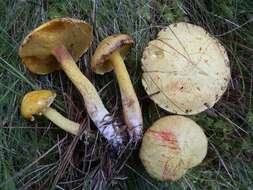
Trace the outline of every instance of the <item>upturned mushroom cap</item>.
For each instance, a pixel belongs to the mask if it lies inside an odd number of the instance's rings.
[[[65,47],[69,52],[72,56],[76,62],[82,54],[87,50],[91,43],[92,37],[92,28],[89,24],[84,21],[68,18],[63,18],[59,19],[55,19],[43,24],[27,35],[20,47],[19,54],[21,58],[23,63],[27,66],[30,71],[37,74],[47,74],[61,68],[56,59],[52,54],[52,50],[57,47],[65,46]]]
[[[159,105],[162,108],[170,112],[187,115],[199,113],[213,106],[220,98],[226,90],[230,77],[230,69],[228,56],[224,48],[221,44],[202,28],[198,26],[183,22],[170,25],[159,32],[157,39],[150,42],[143,52],[142,63],[142,68],[144,72],[142,78],[142,83],[146,91],[153,101]]]
[[[190,119],[183,116],[174,115],[176,116],[170,116],[164,117],[156,121],[146,132],[143,139],[141,147],[139,156],[147,172],[153,177],[159,180],[165,181],[166,180],[176,180],[182,177],[187,171],[189,169],[201,163],[206,155],[207,151],[207,139],[203,131],[200,126]]]
[[[127,53],[129,48],[134,45],[134,40],[129,36],[125,34],[119,34],[117,35],[113,35],[106,38],[101,42],[99,44],[92,58],[91,62],[91,66],[93,71],[98,74],[104,74],[104,73],[112,71],[113,69],[112,65],[109,59],[111,54],[115,51],[118,51],[121,55],[123,59]]]
[[[48,90],[35,90],[37,91],[32,91],[27,93],[23,98],[22,102],[21,103],[21,113],[24,118],[29,119],[32,121],[34,120],[34,116],[32,115],[42,115],[46,108],[50,107],[50,106],[53,102],[57,94],[52,91]]]

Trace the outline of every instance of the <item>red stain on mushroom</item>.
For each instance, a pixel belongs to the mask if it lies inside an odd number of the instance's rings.
[[[127,106],[127,107],[131,107],[135,102],[134,99],[128,98],[126,98],[123,100],[123,104]]]
[[[172,133],[168,131],[157,131],[150,129],[147,131],[150,132],[154,138],[160,141],[166,141],[160,144],[159,145],[159,146],[168,148],[169,149],[174,152],[174,154],[180,153],[180,151],[181,151],[177,141],[176,136]]]
[[[163,170],[163,174],[162,175],[164,179],[168,179],[169,175],[169,169],[168,171],[169,166],[168,168],[169,159],[167,159],[164,165]]]
[[[170,157],[163,155],[162,154],[162,158],[161,158],[164,163],[162,174],[162,178],[165,180],[175,180],[175,175],[173,175],[173,171],[170,171],[169,168]]]
[[[168,141],[172,141],[176,142],[177,141],[176,136],[172,133],[168,131],[157,131],[150,129],[147,131],[149,132],[156,138],[160,140]]]
[[[179,154],[181,152],[180,148],[177,144],[173,142],[174,143],[163,144],[159,144],[159,146],[168,148],[168,150],[169,148],[172,153],[173,151],[173,154]]]

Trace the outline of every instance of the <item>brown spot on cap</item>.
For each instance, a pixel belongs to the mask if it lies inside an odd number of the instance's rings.
[[[209,104],[207,103],[202,104],[208,108],[210,108]]]

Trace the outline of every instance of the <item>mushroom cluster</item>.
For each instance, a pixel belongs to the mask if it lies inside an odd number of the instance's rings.
[[[104,105],[96,88],[81,71],[76,64],[78,60],[88,49],[92,42],[92,26],[85,21],[69,18],[53,19],[43,24],[27,35],[20,46],[19,53],[23,63],[33,74],[44,75],[61,69],[80,92],[83,98],[85,110],[100,133],[116,150],[127,141],[137,143],[143,139],[139,156],[148,173],[159,180],[176,180],[183,176],[189,169],[201,163],[207,152],[207,139],[201,127],[189,118],[180,115],[191,115],[199,113],[213,106],[221,98],[227,87],[230,77],[229,61],[225,50],[218,41],[202,28],[188,23],[180,23],[172,24],[160,31],[156,39],[149,42],[143,53],[142,60],[142,83],[147,93],[156,104],[167,111],[178,115],[163,117],[156,121],[146,132],[143,138],[143,121],[141,108],[124,61],[125,56],[134,43],[133,38],[126,34],[110,35],[100,42],[91,59],[91,68],[97,74],[102,75],[113,70],[117,80],[121,96],[124,119],[123,123],[114,118]],[[67,132],[77,136],[79,129],[79,124],[66,118],[51,106],[57,94],[50,90],[36,90],[26,93],[21,103],[21,114],[27,119],[33,121],[37,115],[43,115],[55,124]]]
[[[178,115],[164,117],[155,122],[147,131],[144,135],[139,156],[147,172],[152,176],[159,180],[177,180],[183,176],[188,170],[202,162],[206,155],[207,151],[207,138],[201,128],[192,120],[181,115],[190,115],[197,114],[213,106],[221,97],[227,88],[230,77],[230,70],[228,57],[224,47],[205,30],[199,26],[182,22],[170,25],[159,32],[156,39],[149,42],[143,53],[142,60],[142,66],[143,72],[142,79],[142,83],[147,93],[154,102],[160,107],[167,111]]]
[[[76,64],[76,62],[87,50],[91,44],[92,40],[92,26],[85,21],[69,18],[63,18],[59,19],[55,19],[43,24],[27,35],[20,46],[19,53],[23,64],[33,73],[43,75],[62,69],[80,92],[83,98],[86,110],[89,116],[105,139],[116,148],[122,145],[125,140],[122,132],[127,126],[129,136],[134,142],[138,142],[142,137],[142,118],[140,106],[129,76],[123,61],[126,50],[132,46],[134,42],[130,36],[121,34],[108,37],[99,45],[92,59],[92,67],[96,73],[102,74],[109,71],[113,68],[118,79],[123,103],[125,122],[120,122],[114,118],[105,107],[95,87],[80,70]],[[43,114],[58,126],[73,134],[77,133],[79,127],[77,123],[68,120],[54,110],[49,107],[55,96],[51,91],[35,91],[27,94],[23,99],[21,107],[21,114],[26,118],[34,119],[34,115],[39,114]]]

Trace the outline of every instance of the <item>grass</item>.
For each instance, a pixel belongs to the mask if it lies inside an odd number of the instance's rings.
[[[201,0],[166,0],[152,1],[116,0],[101,1],[75,0],[71,1],[59,0],[36,1],[32,0],[10,0],[0,2],[0,120],[0,190],[29,189],[90,189],[91,187],[117,189],[218,189],[253,189],[253,116],[252,101],[253,67],[252,62],[253,54],[253,0],[211,0],[207,1]],[[58,95],[55,107],[68,117],[90,127],[89,121],[83,108],[81,99],[78,93],[62,72],[56,72],[47,76],[36,76],[28,72],[20,62],[17,53],[19,45],[26,34],[37,26],[50,19],[67,16],[83,19],[91,23],[94,28],[94,38],[92,47],[79,62],[79,66],[88,78],[96,85],[107,107],[117,115],[121,116],[121,105],[117,86],[113,74],[109,73],[104,76],[97,76],[92,73],[88,63],[97,43],[108,35],[116,33],[127,33],[135,39],[136,44],[127,58],[127,66],[143,109],[145,128],[149,127],[151,123],[160,117],[169,114],[156,106],[152,101],[148,99],[141,85],[140,62],[142,52],[148,41],[155,37],[160,28],[173,22],[186,21],[202,26],[221,41],[228,52],[231,64],[232,76],[228,90],[214,108],[192,117],[195,121],[203,127],[209,139],[209,148],[207,157],[201,165],[193,169],[179,181],[175,182],[162,183],[150,178],[143,168],[135,151],[123,169],[119,174],[112,176],[107,166],[111,163],[105,144],[99,138],[94,146],[87,146],[90,140],[83,138],[81,142],[58,129],[41,117],[35,123],[27,122],[20,116],[19,107],[22,96],[28,91],[33,89],[44,88],[54,89]],[[104,176],[111,176],[110,184],[105,184]]]

